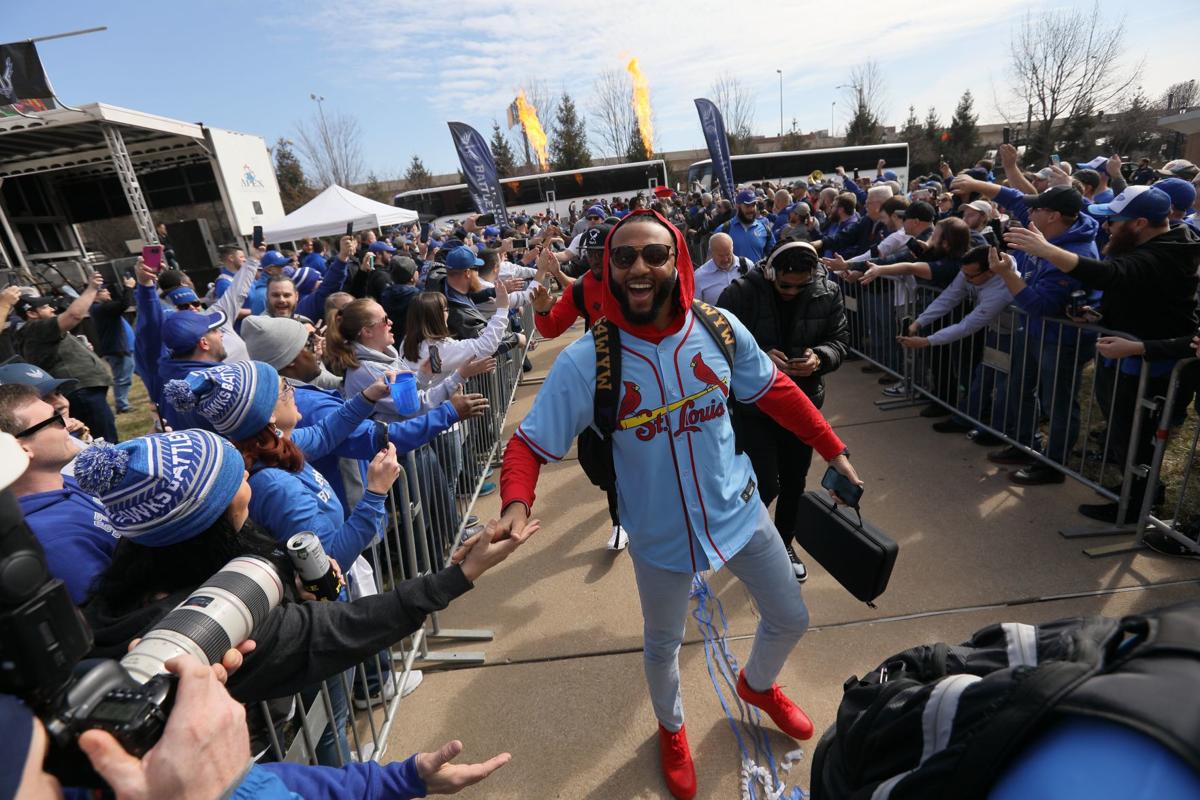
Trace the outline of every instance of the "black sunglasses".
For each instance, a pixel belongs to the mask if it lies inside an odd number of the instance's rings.
[[[674,252],[672,247],[662,244],[649,244],[640,248],[631,246],[620,246],[611,249],[610,254],[611,263],[621,269],[627,269],[633,266],[640,257],[648,267],[656,268],[665,265],[670,259]]]
[[[66,422],[65,415],[61,413],[57,413],[47,419],[15,434],[15,438],[22,438],[34,435],[43,429],[56,424],[65,429],[67,427]]]
[[[595,215],[591,215],[587,217],[587,220],[592,221],[598,221],[602,220],[602,217]]]

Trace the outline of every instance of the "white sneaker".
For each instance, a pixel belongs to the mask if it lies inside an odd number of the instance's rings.
[[[377,691],[371,694],[369,701],[356,694],[353,701],[355,707],[364,710],[387,702],[395,697],[395,682],[391,677],[381,682],[381,692]],[[414,692],[423,683],[423,672],[419,670],[412,670],[401,686],[401,697],[406,697]]]
[[[794,550],[792,545],[788,544],[787,548],[794,576],[798,583],[804,583],[807,578],[807,569],[803,562],[799,559]]]
[[[624,528],[618,524],[612,527],[612,533],[610,538],[607,543],[607,550],[618,552],[624,550],[628,545],[628,536]]]

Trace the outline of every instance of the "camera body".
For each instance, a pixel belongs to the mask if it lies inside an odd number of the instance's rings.
[[[158,622],[123,659],[82,659],[93,647],[93,636],[61,580],[50,577],[41,546],[25,524],[11,491],[0,492],[0,692],[22,697],[44,722],[52,744],[46,767],[67,786],[104,786],[75,743],[84,731],[98,727],[111,733],[130,754],[141,757],[160,739],[173,703],[176,678],[165,669],[165,661],[186,653],[208,664],[219,663],[225,651],[243,642],[283,597],[283,582],[271,561],[253,555],[234,558]]]

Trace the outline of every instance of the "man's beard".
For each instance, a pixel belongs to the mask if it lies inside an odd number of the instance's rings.
[[[625,319],[632,324],[639,325],[653,323],[664,306],[679,290],[678,271],[670,281],[660,283],[657,287],[649,310],[645,312],[636,312],[630,307],[628,297],[623,287],[610,276],[609,281],[609,290],[617,300]]]
[[[1138,246],[1138,238],[1137,233],[1123,226],[1115,230],[1110,229],[1110,238],[1103,251],[1105,255],[1116,255],[1131,252]]]
[[[757,215],[747,215],[739,209],[737,213],[739,220],[746,224],[751,224],[755,220]]]

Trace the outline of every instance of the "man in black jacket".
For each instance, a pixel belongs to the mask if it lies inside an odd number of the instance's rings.
[[[1170,197],[1157,187],[1130,186],[1108,203],[1089,205],[1088,214],[1104,221],[1110,236],[1104,251],[1105,261],[1083,257],[1049,243],[1036,226],[1011,229],[1004,237],[1009,246],[1043,259],[1089,288],[1104,291],[1099,310],[1104,326],[1144,340],[1176,339],[1196,331],[1197,268],[1200,264],[1200,238],[1187,226],[1169,227]],[[1096,381],[1102,409],[1112,408],[1109,424],[1110,441],[1120,447],[1127,443],[1138,406],[1139,358],[1103,362],[1097,369]],[[1146,397],[1164,394],[1174,360],[1151,361]],[[1134,444],[1136,464],[1148,464],[1153,448],[1154,425],[1144,418],[1141,439]],[[1080,514],[1103,521],[1116,522],[1117,503],[1080,505]],[[1139,508],[1145,491],[1145,478],[1135,478],[1132,508]]]
[[[770,253],[764,265],[735,280],[722,293],[716,305],[731,312],[750,330],[759,346],[785,375],[789,376],[819,409],[824,399],[823,375],[838,369],[848,349],[849,333],[842,296],[836,284],[827,278],[820,265],[816,249],[806,241],[784,240]],[[792,548],[795,521],[813,451],[754,406],[737,403],[732,404],[732,421],[739,448],[750,456],[763,502],[768,505],[777,497],[775,524],[791,556],[796,577],[802,583],[807,572]]]
[[[471,289],[471,271],[485,264],[470,248],[463,246],[450,251],[446,257],[443,289],[448,301],[448,311],[447,324],[452,334],[459,339],[476,339],[491,317],[478,308]],[[501,351],[524,343],[524,336],[509,331],[502,342]]]
[[[118,415],[132,410],[129,398],[133,374],[133,331],[123,314],[133,306],[132,290],[137,282],[131,277],[124,277],[121,284],[106,283],[99,289],[90,313],[95,323],[98,341],[98,353],[109,365],[112,371],[114,399]]]

